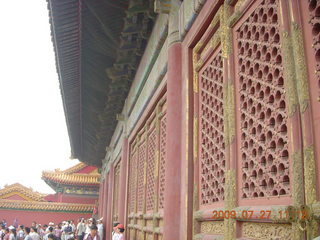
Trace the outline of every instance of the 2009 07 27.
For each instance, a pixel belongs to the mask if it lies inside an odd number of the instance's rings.
[[[222,210],[217,210],[213,211],[213,219],[235,219],[239,218],[244,219],[259,219],[263,220],[270,219],[271,217],[271,210],[262,210],[258,211],[250,210],[243,210],[239,212],[237,212],[234,210],[229,211],[229,210],[224,211]],[[297,211],[293,213],[295,213],[297,217],[301,219],[305,219],[309,216],[307,211]],[[281,210],[277,212],[279,218],[283,219],[288,218],[290,217],[290,213],[287,211],[283,211]]]
[[[244,210],[240,212],[236,212],[235,210],[228,211],[230,210],[223,211],[223,210],[218,211],[217,210],[213,211],[213,219],[234,219],[238,218],[247,219],[270,219],[271,213],[272,212],[268,210],[264,210],[258,211],[257,214],[253,214],[257,212],[252,210]]]

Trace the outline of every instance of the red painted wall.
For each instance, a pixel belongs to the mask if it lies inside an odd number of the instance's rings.
[[[47,201],[54,202],[58,202],[58,194],[51,194],[46,196],[43,198]]]
[[[13,200],[23,200],[23,201],[27,200],[23,198],[18,195],[15,195],[11,196],[4,199]]]
[[[92,172],[97,169],[97,167],[91,166],[87,166],[82,169],[76,172],[78,173],[82,173],[87,174]]]
[[[98,201],[98,197],[91,198],[89,197],[82,197],[72,196],[62,195],[62,202],[67,203],[74,203],[91,204],[95,204],[96,201]]]
[[[50,194],[45,197],[45,200],[55,202],[73,203],[91,204],[95,204],[96,201],[98,201],[98,196],[96,197],[86,197],[82,196],[80,197],[73,195],[62,195],[61,200],[62,201],[59,201],[58,196],[58,194]]]
[[[0,210],[0,219],[6,219],[7,223],[11,225],[13,222],[15,218],[17,218],[19,224],[23,224],[26,226],[30,226],[32,222],[32,221],[36,221],[38,223],[43,224],[47,224],[50,222],[59,223],[63,221],[64,220],[73,220],[77,221],[80,217],[89,218],[93,215],[91,214],[70,213],[56,212],[46,212],[28,211],[8,210]]]

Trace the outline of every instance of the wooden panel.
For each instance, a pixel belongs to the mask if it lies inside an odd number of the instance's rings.
[[[163,208],[164,195],[164,185],[165,171],[164,167],[166,142],[166,99],[164,95],[158,101],[147,116],[142,125],[137,127],[141,128],[133,138],[130,144],[129,173],[129,180],[128,213],[131,220],[129,226],[129,239],[143,240],[147,239],[151,240],[155,240],[159,237],[156,233],[156,228],[159,228],[159,220],[152,220],[160,214],[159,209]],[[160,173],[160,178],[158,177]]]

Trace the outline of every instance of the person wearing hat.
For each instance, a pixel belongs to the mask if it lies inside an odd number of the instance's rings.
[[[103,240],[103,226],[102,219],[98,219],[100,220],[97,220],[97,224],[98,232],[100,239],[101,240]]]
[[[119,225],[120,223],[119,222],[114,222],[113,225],[112,237],[115,233],[117,228],[118,223]]]
[[[125,229],[123,224],[118,224],[116,227],[115,232],[112,238],[112,240],[125,240],[124,235],[124,233],[123,235]]]
[[[84,240],[100,240],[100,236],[98,234],[98,227],[95,225],[91,225],[90,228],[90,233],[86,234],[84,238]]]

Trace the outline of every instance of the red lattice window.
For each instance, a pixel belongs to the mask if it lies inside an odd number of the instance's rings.
[[[241,143],[242,187],[242,198],[252,198],[282,195],[286,195],[290,193],[289,180],[289,166],[287,136],[287,119],[283,72],[282,57],[280,47],[279,19],[278,8],[279,1],[271,0],[264,0],[240,27],[237,32],[238,58],[239,68],[238,68],[240,105]]]
[[[199,127],[200,133],[200,167],[201,205],[209,205],[224,200],[225,165],[224,140],[223,105],[223,60],[221,54],[221,50],[217,50],[209,64],[204,66],[204,69],[201,71],[199,81],[200,123]]]
[[[165,118],[166,108],[165,97],[161,98],[150,113],[144,123],[140,126],[140,130],[130,143],[129,172],[129,189],[128,204],[129,214],[136,213],[143,213],[156,211],[161,208],[163,208],[164,192],[164,178],[165,174],[164,167],[166,154],[166,116]]]
[[[156,129],[154,125],[149,131],[148,136],[148,146],[147,167],[147,181],[146,192],[147,190],[146,197],[146,211],[153,210],[154,205],[155,185],[155,181],[154,177],[155,177],[154,173],[155,169],[155,156],[157,144],[157,140]]]
[[[165,178],[165,169],[166,149],[166,126],[167,122],[166,119],[166,115],[165,112],[162,118],[161,117],[160,128],[160,164],[159,183],[159,209],[163,209],[164,205],[164,198]]]
[[[312,30],[312,35],[313,47],[315,56],[316,64],[316,71],[315,71],[318,88],[320,91],[320,1],[314,0],[309,1],[309,12],[310,18],[309,23],[311,24]]]
[[[145,198],[144,192],[145,194],[144,187],[144,172],[146,156],[146,139],[143,134],[142,138],[142,142],[139,147],[138,152],[139,150],[138,161],[138,173],[137,177],[138,177],[137,189],[138,195],[137,194],[138,200],[138,208],[137,206],[138,211],[143,211],[143,207]]]
[[[136,188],[137,182],[136,184],[137,170],[137,150],[135,149],[132,153],[130,159],[130,163],[129,182],[129,211],[130,213],[135,211],[136,197]]]

